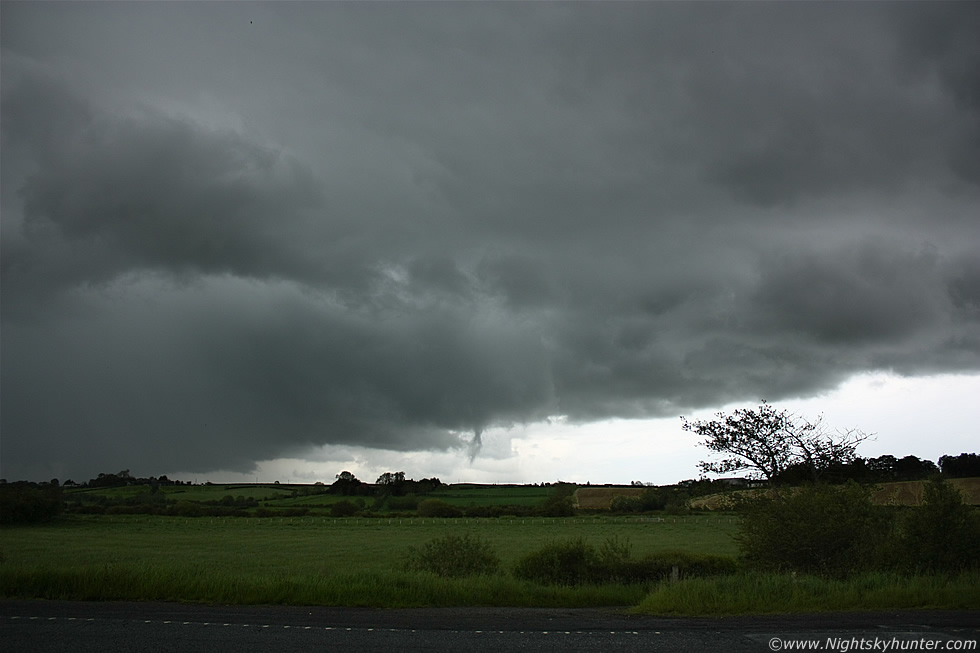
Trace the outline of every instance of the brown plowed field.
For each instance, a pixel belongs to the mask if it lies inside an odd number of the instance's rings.
[[[593,488],[580,488],[573,494],[576,507],[583,509],[609,509],[615,496],[620,496],[637,497],[642,496],[646,488],[638,487],[609,487]]]
[[[919,505],[922,500],[924,481],[901,482],[881,484],[873,496],[874,502],[881,505]],[[964,503],[971,505],[980,505],[980,478],[948,479],[949,484],[959,490],[963,497]]]
[[[880,505],[900,505],[913,506],[920,505],[922,501],[924,482],[920,480],[879,484],[873,492],[872,497],[874,503]],[[980,478],[949,479],[947,482],[961,492],[965,504],[972,505],[980,505]],[[691,500],[690,507],[694,509],[701,509],[714,510],[726,507],[732,493],[708,495]],[[761,490],[737,491],[743,495],[747,492],[757,493]]]

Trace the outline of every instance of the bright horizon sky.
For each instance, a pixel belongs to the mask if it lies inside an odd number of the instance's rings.
[[[362,481],[373,482],[386,471],[405,471],[409,478],[439,477],[443,482],[508,483],[537,483],[558,481],[625,484],[635,481],[665,485],[701,476],[696,463],[709,458],[709,451],[697,445],[699,437],[681,430],[678,417],[647,420],[617,420],[578,425],[560,421],[487,431],[483,451],[471,464],[465,450],[443,453],[419,453],[379,452],[347,447],[325,448],[319,452],[320,460],[284,459],[261,462],[253,475],[216,470],[209,473],[168,472],[171,479],[221,483],[256,482],[331,483],[340,471],[350,471]],[[911,378],[884,373],[858,375],[833,391],[817,397],[779,402],[775,406],[812,419],[822,413],[829,430],[855,428],[875,436],[861,444],[856,453],[862,457],[913,455],[937,463],[940,456],[978,452],[977,426],[980,422],[980,375],[945,375]],[[691,412],[690,419],[712,419],[715,409]],[[757,405],[741,402],[720,408],[724,412]]]

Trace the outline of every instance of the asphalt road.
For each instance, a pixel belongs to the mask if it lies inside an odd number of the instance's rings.
[[[302,652],[347,650],[352,652],[433,651],[464,651],[468,653],[500,653],[506,651],[676,651],[680,652],[793,650],[803,640],[819,643],[817,650],[903,650],[916,640],[920,650],[979,650],[980,612],[919,611],[714,618],[670,618],[629,615],[614,609],[545,609],[453,608],[388,610],[277,606],[214,606],[161,603],[30,601],[0,601],[0,648],[4,653],[69,651],[73,653],[124,651],[136,653],[179,652],[235,653],[249,651]],[[936,642],[931,649],[921,642]]]

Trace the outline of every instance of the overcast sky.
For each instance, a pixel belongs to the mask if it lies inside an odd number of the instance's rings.
[[[2,6],[1,474],[8,479],[87,478],[127,468],[137,475],[180,474],[189,479],[325,480],[348,467],[367,481],[386,469],[449,480],[670,482],[694,475],[699,451],[677,418],[767,401],[879,434],[869,452],[928,457],[976,450],[980,378],[980,3],[11,3]]]

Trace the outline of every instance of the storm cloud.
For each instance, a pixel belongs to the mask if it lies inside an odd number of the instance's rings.
[[[980,8],[970,3],[790,3],[373,3],[202,4],[5,3],[2,8],[2,367],[2,474],[11,478],[132,470],[250,470],[258,462],[332,443],[402,451],[457,449],[478,456],[479,436],[487,428],[565,416],[572,421],[661,416],[733,401],[812,396],[864,371],[891,370],[907,375],[980,371]]]

